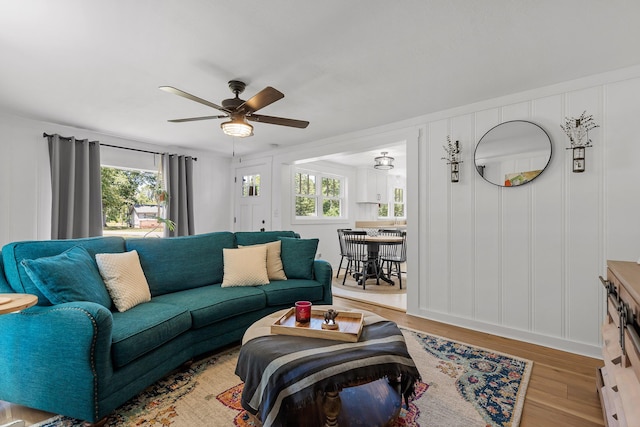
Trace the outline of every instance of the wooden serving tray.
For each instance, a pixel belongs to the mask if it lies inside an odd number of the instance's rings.
[[[271,333],[278,334],[335,340],[350,342],[358,342],[363,326],[363,313],[348,311],[340,312],[335,320],[338,326],[336,330],[323,329],[324,317],[325,310],[312,309],[310,322],[306,324],[298,324],[295,320],[295,308],[291,308],[282,316],[271,325]]]

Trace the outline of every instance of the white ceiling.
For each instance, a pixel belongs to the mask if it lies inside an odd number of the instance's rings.
[[[348,166],[353,167],[373,167],[375,163],[375,158],[381,156],[383,152],[388,153],[385,155],[393,158],[393,169],[387,171],[388,174],[398,175],[406,177],[406,142],[392,143],[383,146],[385,148],[368,150],[364,152],[359,152],[347,151],[339,153],[334,153],[321,158],[305,159],[301,159],[300,163],[307,161],[314,161],[321,160]]]
[[[311,121],[305,130],[255,123],[255,136],[235,142],[236,154],[268,150],[274,143],[283,146],[309,142],[419,116],[436,111],[640,63],[640,24],[640,2],[636,0],[482,0],[320,0],[247,0],[240,2],[204,0],[173,1],[161,0],[0,0],[0,110],[21,116],[156,144],[215,151],[230,155],[232,140],[219,129],[220,120],[173,124],[166,119],[217,114],[215,110],[157,89],[162,85],[174,86],[217,104],[230,96],[227,80],[240,79],[247,83],[244,100],[269,85],[283,91],[285,98],[263,109],[259,113]]]

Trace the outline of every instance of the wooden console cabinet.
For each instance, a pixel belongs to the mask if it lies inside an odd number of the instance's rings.
[[[634,262],[616,261],[608,261],[607,280],[600,278],[607,291],[607,317],[602,327],[604,367],[600,368],[597,374],[598,392],[602,406],[606,426],[640,426],[640,339],[638,335],[640,331],[640,265]]]

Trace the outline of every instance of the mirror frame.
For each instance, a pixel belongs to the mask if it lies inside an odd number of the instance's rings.
[[[480,139],[476,145],[474,152],[474,166],[476,171],[483,179],[485,181],[493,185],[504,188],[519,187],[529,183],[533,181],[545,171],[550,164],[553,152],[553,146],[550,135],[548,133],[544,128],[536,123],[526,120],[511,120],[509,121],[503,122],[496,125],[489,129]],[[541,130],[549,144],[549,155],[546,163],[539,174],[534,177],[530,180],[515,186],[509,186],[502,183],[496,183],[489,180],[480,172],[477,162],[477,154],[478,148],[487,135],[488,135],[497,128],[504,125],[517,122],[526,123],[535,126]]]

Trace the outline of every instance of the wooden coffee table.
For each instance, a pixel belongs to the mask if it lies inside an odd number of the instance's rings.
[[[242,401],[243,407],[251,414],[257,412],[254,421],[269,426],[278,416],[278,424],[286,425],[323,426],[383,426],[391,424],[398,416],[402,404],[401,381],[396,374],[403,371],[407,380],[420,378],[417,370],[407,351],[403,336],[395,324],[374,314],[360,310],[364,315],[364,330],[358,343],[341,342],[316,338],[271,334],[271,325],[287,311],[283,310],[257,321],[246,331],[236,372],[245,383]],[[378,357],[388,359],[389,363],[371,366],[381,366],[365,376],[366,380],[346,380],[350,378],[357,377],[369,368],[358,360],[345,362],[342,357],[331,351],[334,347],[344,352],[373,360]],[[309,403],[296,407],[287,406],[286,399],[294,397],[293,393],[306,393]],[[266,376],[269,384],[282,382],[287,384],[280,388],[268,386],[256,401],[256,390],[261,390],[260,381],[267,385]],[[314,306],[314,310],[333,308],[339,311],[351,311],[330,306]],[[307,373],[306,368],[323,378],[322,382],[316,383],[313,375]],[[258,406],[262,407],[267,414],[259,414]],[[392,332],[386,337],[386,331]],[[299,354],[304,356],[296,360]]]

